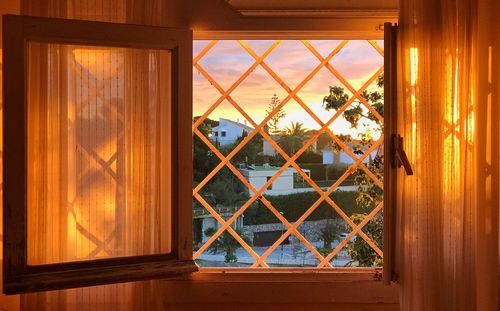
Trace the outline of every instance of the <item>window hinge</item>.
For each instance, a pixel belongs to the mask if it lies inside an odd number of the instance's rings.
[[[401,135],[397,134],[393,134],[392,139],[393,143],[393,147],[392,154],[393,152],[392,163],[392,167],[396,168],[400,168],[402,165],[407,175],[413,175],[413,172],[410,161],[409,161],[403,146],[403,138]]]

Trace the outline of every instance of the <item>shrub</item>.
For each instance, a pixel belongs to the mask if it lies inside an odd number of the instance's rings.
[[[311,179],[315,181],[320,180],[325,180],[326,175],[325,170],[325,165],[324,165],[320,163],[301,163],[299,166],[303,169],[309,169],[311,172]]]
[[[303,215],[305,211],[311,207],[319,198],[319,194],[315,192],[305,192],[286,195],[269,196],[265,196],[278,211],[283,213],[284,217],[289,221],[295,221]],[[248,209],[245,213],[244,224],[249,225],[273,223],[279,222],[275,216],[259,201],[255,201]],[[355,213],[366,212],[356,205],[356,191],[334,191],[329,197],[349,216]],[[340,217],[327,202],[323,201],[307,219],[308,220],[334,219]]]
[[[311,151],[306,151],[300,155],[296,161],[296,163],[317,163],[322,164],[323,160],[323,157],[321,153],[319,153]]]
[[[348,168],[349,166],[348,164],[340,163],[339,164],[335,164],[327,166],[327,170],[328,180],[336,180],[342,176]]]
[[[382,259],[371,247],[364,239],[358,237],[355,240],[348,243],[347,248],[348,253],[352,260],[357,261],[359,265],[364,267],[379,266],[382,264]],[[377,246],[383,249],[383,218],[379,213],[363,227],[363,232],[365,232],[368,237],[370,237]],[[363,213],[364,214],[354,214],[350,217],[355,224],[359,224],[368,215]]]

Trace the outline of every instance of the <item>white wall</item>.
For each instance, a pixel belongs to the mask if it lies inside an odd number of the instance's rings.
[[[218,141],[221,146],[226,146],[233,143],[240,137],[243,135],[244,129],[236,124],[228,121],[224,119],[220,119],[217,127],[212,128],[212,138],[211,136],[212,141]],[[225,137],[222,136],[222,132],[225,132]],[[215,136],[215,132],[217,132],[217,136]]]

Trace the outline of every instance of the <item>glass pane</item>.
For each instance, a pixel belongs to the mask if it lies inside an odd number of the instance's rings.
[[[194,57],[198,60],[194,65],[194,168],[194,258],[200,267],[276,267],[295,268],[381,266],[382,232],[383,128],[383,56],[379,51],[379,42],[368,40],[281,40],[220,40],[209,50],[204,49],[210,41],[195,41]],[[256,55],[263,58],[263,63],[256,64]],[[328,65],[321,65],[324,58],[328,58]],[[227,221],[235,232],[229,232]]]
[[[31,43],[28,48],[28,263],[32,265],[171,252],[171,149],[171,128],[170,51]]]

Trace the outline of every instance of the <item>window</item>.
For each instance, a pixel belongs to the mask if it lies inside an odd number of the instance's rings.
[[[195,158],[194,204],[195,218],[211,219],[200,229],[209,233],[207,240],[194,239],[194,258],[200,267],[253,268],[287,267],[292,268],[329,268],[351,266],[378,267],[382,266],[383,223],[382,219],[384,170],[384,60],[383,41],[369,40],[202,40],[194,42],[194,104],[193,119]],[[229,135],[223,144],[216,144],[208,139],[206,128],[227,126]]]
[[[204,57],[218,42],[208,40],[193,60],[191,31],[130,25],[33,17],[5,16],[4,21],[4,217],[4,293],[15,293],[48,290],[150,279],[195,272],[199,266],[272,267],[333,267],[350,241],[363,241],[381,257],[382,249],[376,238],[362,231],[383,208],[379,201],[373,202],[371,212],[357,223],[337,205],[335,187],[349,186],[349,177],[356,171],[367,176],[365,190],[373,184],[381,190],[388,181],[388,170],[376,173],[370,165],[376,162],[372,153],[385,143],[384,155],[392,155],[388,118],[389,114],[387,84],[384,114],[377,110],[363,92],[375,84],[382,72],[380,67],[358,87],[328,62],[348,45],[348,41],[336,41],[333,48],[320,49],[321,42],[298,41],[315,59],[315,66],[303,76],[290,74],[296,81],[288,86],[279,73],[273,74],[268,57],[280,43],[266,42],[257,47],[234,41],[249,57],[250,65],[234,83],[243,83],[258,67],[262,78],[283,89],[270,88],[265,97],[272,107],[267,113],[255,104],[256,111],[248,112],[253,103],[239,107],[234,93],[243,89],[225,85],[224,80],[212,78],[202,65]],[[360,149],[328,128],[346,111],[353,122],[359,114],[384,127],[384,132]],[[334,76],[345,87],[344,94],[327,88],[325,105],[334,105],[335,110],[319,114],[305,104],[301,91],[319,71]],[[339,177],[335,170],[316,172],[318,166],[304,166],[306,154],[313,158],[322,146],[318,140],[323,133],[326,145],[349,155],[353,162]],[[303,225],[313,216],[324,225],[316,234],[328,233],[329,219],[316,215],[317,210],[332,215],[335,211],[348,226],[337,243],[314,239]],[[198,115],[192,113],[192,65],[213,87],[205,90],[217,97]],[[286,202],[286,193],[303,193],[305,188],[315,196],[307,211],[276,209],[278,196]],[[268,122],[286,104],[300,110],[297,119],[305,124],[289,123],[285,131]],[[215,258],[201,257],[213,244],[225,249],[221,237],[226,237],[234,250],[235,240],[250,257],[245,263],[239,251],[209,254]],[[219,104],[234,108],[241,115],[237,118],[209,118]],[[274,221],[253,224],[252,238],[245,235],[246,225],[257,218],[241,210],[241,206],[256,207],[250,212]],[[207,138],[211,130],[221,125],[224,142]],[[393,235],[386,221],[384,245],[386,250]],[[377,54],[382,55],[381,42],[365,41]],[[289,139],[290,133],[305,134],[299,144]],[[385,199],[390,193],[384,187],[384,214],[393,201]],[[215,178],[224,169],[238,178]],[[207,186],[227,190],[221,194],[207,190]],[[207,167],[207,172],[193,170],[193,164]],[[325,175],[324,184],[314,178]],[[343,101],[340,108],[335,106],[335,100]],[[273,191],[273,201],[265,191]],[[263,252],[255,251],[254,247],[262,247]],[[197,205],[193,208],[193,194]]]
[[[189,145],[177,143],[190,138],[190,118],[184,115],[190,111],[191,75],[185,79],[182,73],[191,68],[191,33],[187,31],[92,22],[11,16],[4,16],[4,125],[5,129],[4,170],[4,291],[8,293],[43,290],[163,277],[196,270],[191,253],[191,221],[187,222],[188,232],[178,230],[183,219],[191,218],[191,211],[178,207],[191,205],[189,197],[191,187]]]

